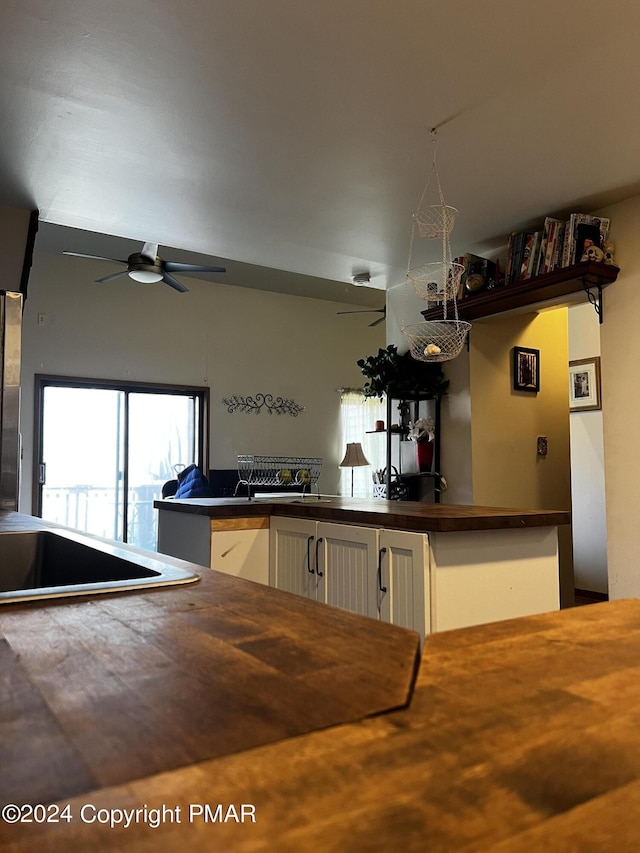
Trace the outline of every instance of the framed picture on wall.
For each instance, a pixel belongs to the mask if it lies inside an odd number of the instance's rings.
[[[540,351],[536,349],[521,347],[513,347],[513,389],[517,391],[524,391],[536,393],[540,391]]]
[[[571,412],[601,410],[601,391],[600,356],[586,359],[575,360],[569,362],[569,395]]]

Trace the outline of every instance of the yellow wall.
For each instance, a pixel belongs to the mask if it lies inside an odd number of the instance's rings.
[[[567,387],[568,344],[567,331],[567,309],[558,309],[538,314],[527,314],[474,324],[471,334],[470,386],[471,390],[472,469],[474,502],[486,505],[537,508],[570,509],[569,425]],[[537,394],[513,390],[511,360],[514,345],[540,349],[540,390]],[[536,455],[537,436],[548,437],[548,456],[542,459]]]
[[[567,510],[571,509],[569,417],[567,385],[568,367],[568,323],[567,308],[519,315],[474,323],[471,334],[469,375],[471,394],[471,462],[474,505]],[[515,345],[540,350],[540,390],[538,394],[512,390],[512,350]],[[561,593],[563,607],[573,603],[573,579],[570,526],[559,529]],[[537,457],[537,436],[547,436],[548,456]]]

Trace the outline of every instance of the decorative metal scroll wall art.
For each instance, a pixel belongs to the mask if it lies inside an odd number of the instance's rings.
[[[464,267],[460,264],[453,262],[450,244],[450,238],[458,210],[446,204],[440,184],[436,161],[436,128],[431,131],[434,148],[432,165],[416,211],[413,215],[405,289],[405,306],[408,283],[412,282],[417,297],[432,305],[441,304],[443,318],[407,325],[403,324],[402,331],[408,341],[412,357],[419,361],[432,362],[441,362],[453,359],[459,354],[466,340],[470,324],[459,319],[457,305],[458,290]],[[413,266],[413,255],[416,227],[421,238],[441,241],[441,260]],[[439,200],[434,204],[427,204],[427,194],[433,178]]]
[[[224,398],[223,402],[229,413],[238,412],[242,412],[260,414],[263,409],[270,414],[297,416],[304,411],[304,407],[300,405],[293,400],[280,397],[275,398],[270,394],[263,394],[259,393],[254,396],[256,397],[235,395],[229,398]]]

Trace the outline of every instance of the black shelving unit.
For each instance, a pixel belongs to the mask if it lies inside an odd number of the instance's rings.
[[[434,479],[434,503],[440,503],[440,439],[441,399],[426,395],[406,395],[399,398],[390,393],[386,399],[386,416],[387,420],[386,441],[386,469],[385,480],[387,495],[389,497],[393,472],[392,467],[392,443],[395,435],[400,442],[407,440],[407,431],[400,428],[397,432],[390,429],[393,420],[394,404],[407,404],[410,408],[410,420],[415,422],[419,417],[419,403],[425,401],[434,401],[435,407],[434,419],[435,423],[435,433],[432,472],[410,473],[404,474],[399,469],[399,475],[407,487],[409,492],[408,499],[417,499],[418,485],[421,479]],[[399,448],[399,462],[403,454]]]

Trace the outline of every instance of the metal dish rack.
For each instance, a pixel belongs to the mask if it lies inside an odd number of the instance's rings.
[[[237,463],[239,480],[234,493],[236,496],[240,485],[247,486],[248,498],[252,498],[252,489],[258,486],[293,486],[302,487],[303,494],[307,489],[311,494],[311,487],[315,486],[317,497],[320,497],[317,481],[320,475],[324,458],[266,456],[250,455],[237,455]]]

